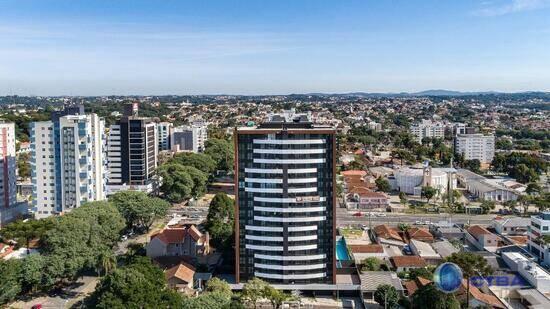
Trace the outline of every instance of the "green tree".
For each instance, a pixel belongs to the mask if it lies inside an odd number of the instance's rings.
[[[378,286],[374,294],[374,300],[381,306],[385,308],[392,309],[399,308],[399,295],[396,289],[391,285],[387,284],[383,284]]]
[[[514,167],[510,170],[509,175],[517,180],[518,182],[523,183],[535,182],[538,181],[539,177],[535,169],[529,167],[525,164],[521,163]]]
[[[187,309],[191,309],[200,308],[209,309],[228,308],[231,304],[231,297],[225,294],[217,292],[209,292],[201,294],[197,297],[192,297],[184,298],[182,304],[176,308]]]
[[[174,156],[170,162],[172,163],[176,163],[180,164],[184,166],[192,166],[205,173],[209,174],[216,170],[216,162],[208,155],[200,153],[194,153],[186,152],[184,153],[179,153]]]
[[[380,177],[375,180],[375,184],[376,184],[378,190],[382,192],[389,192],[391,191],[391,187],[389,182],[387,179]]]
[[[234,200],[222,192],[215,195],[210,204],[205,226],[209,232],[213,242],[217,246],[225,248],[229,248],[231,244],[233,232],[234,220]]]
[[[290,298],[290,295],[287,294],[282,291],[276,289],[269,285],[268,285],[264,287],[263,296],[269,300],[273,308],[277,309],[280,308],[283,302]]]
[[[233,148],[233,144],[229,141],[220,139],[208,139],[205,144],[205,149],[204,153],[209,156],[215,161],[217,165],[217,169],[227,171],[233,170],[234,154]]]
[[[465,168],[470,170],[475,173],[478,173],[480,170],[481,164],[479,160],[478,159],[475,159],[471,160],[467,160],[464,162],[464,166]]]
[[[423,186],[421,190],[421,196],[425,198],[426,198],[428,204],[431,199],[436,196],[438,190],[430,186]]]
[[[5,261],[0,259],[0,305],[5,304],[15,299],[15,298],[22,290],[19,278],[19,274],[21,263],[19,260],[14,260],[14,259]]]
[[[221,293],[230,297],[232,295],[232,291],[231,288],[227,282],[218,278],[215,277],[207,281],[205,290],[208,292],[217,292]]]
[[[440,291],[432,284],[428,284],[418,289],[413,295],[412,302],[413,308],[440,309],[460,309],[460,303],[453,294],[447,294]]]
[[[100,253],[96,266],[96,271],[99,276],[101,276],[101,271],[105,275],[111,273],[115,268],[116,270],[117,262],[116,256],[112,250],[107,250],[105,251]]]
[[[432,280],[433,278],[433,269],[431,268],[414,268],[409,271],[409,279],[413,280],[419,277],[426,278],[424,279]]]
[[[82,270],[94,268],[97,262],[100,253],[112,249],[120,237],[120,233],[125,226],[123,218],[114,206],[107,202],[91,202],[74,209],[69,213],[56,219],[54,226],[45,234],[42,252],[48,257],[48,270],[53,272],[52,276],[60,278],[74,279]]]
[[[490,275],[494,272],[491,267],[483,257],[470,252],[460,252],[452,254],[443,261],[450,262],[454,263],[460,267],[464,276],[467,281],[467,303],[469,303],[469,295],[470,279],[472,276],[476,276],[480,275],[485,277]]]
[[[490,212],[490,211],[495,209],[496,205],[494,201],[487,200],[483,200],[480,205],[482,212],[482,213],[486,214]]]
[[[119,268],[102,278],[95,290],[85,301],[85,307],[90,308],[174,308],[182,306],[181,296],[176,292],[166,287],[166,280],[163,272],[159,268],[152,264],[149,258],[145,257],[135,257],[129,265]]]
[[[381,261],[375,257],[370,257],[363,259],[363,261],[361,263],[361,271],[379,271],[381,266]]]
[[[241,299],[246,303],[255,307],[256,309],[257,301],[265,297],[264,293],[268,284],[264,281],[258,278],[253,278],[244,284],[241,295]]]
[[[41,239],[49,229],[51,229],[53,225],[53,219],[43,219],[41,220],[18,220],[10,223],[3,227],[0,231],[0,236],[5,240],[14,239],[18,244],[20,246],[24,244],[29,252],[30,241],[37,239]]]
[[[28,256],[21,261],[21,266],[19,272],[19,279],[21,283],[22,288],[24,292],[33,292],[37,291],[41,287],[43,280],[43,270],[46,263],[46,258],[39,254],[33,254]]]
[[[31,160],[30,153],[22,153],[17,156],[17,167],[18,175],[20,178],[27,179],[31,177],[31,166],[30,162]]]
[[[109,198],[109,202],[113,204],[125,220],[127,228],[143,230],[148,230],[155,220],[164,217],[167,211],[170,207],[170,204],[160,198],[150,197],[143,192],[133,191],[121,191],[113,195]]]
[[[192,197],[193,191],[195,184],[186,167],[180,164],[172,163],[168,163],[160,167],[157,172],[162,179],[162,185],[159,189],[170,202],[179,203]]]
[[[542,190],[541,186],[536,183],[530,183],[527,185],[526,192],[526,193],[530,195],[539,194]]]

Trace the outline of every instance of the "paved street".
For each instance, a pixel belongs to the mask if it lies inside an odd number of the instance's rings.
[[[385,224],[393,224],[404,223],[413,224],[417,221],[432,221],[430,222],[446,221],[450,220],[449,214],[415,214],[417,215],[400,213],[383,213],[386,217],[371,216],[373,217],[364,216],[360,217],[354,216],[357,211],[349,211],[344,208],[337,208],[337,226],[341,226],[360,225],[360,224],[369,225],[369,218],[372,225],[387,223]],[[454,214],[452,217],[452,221],[457,223],[483,224],[487,225],[491,223],[495,216],[494,214],[480,215],[476,215]],[[363,215],[367,213],[367,211],[362,211]]]
[[[10,305],[10,308],[22,308],[26,309],[40,303],[44,309],[58,309],[69,308],[85,298],[86,296],[94,291],[99,279],[98,277],[86,276],[79,279],[75,284],[68,288],[58,295],[54,296],[47,296],[39,297],[26,301],[18,301]]]

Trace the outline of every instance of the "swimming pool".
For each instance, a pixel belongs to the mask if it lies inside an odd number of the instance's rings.
[[[351,258],[349,254],[345,240],[342,236],[336,240],[336,257],[337,261],[346,261],[351,260]]]

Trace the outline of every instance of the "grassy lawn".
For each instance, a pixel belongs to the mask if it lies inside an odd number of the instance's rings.
[[[364,232],[360,229],[350,228],[340,228],[339,230],[341,235],[345,237],[361,237],[363,233]]]

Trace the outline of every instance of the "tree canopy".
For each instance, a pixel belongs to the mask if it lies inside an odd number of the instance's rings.
[[[134,257],[129,264],[116,270],[110,274],[102,278],[95,290],[85,302],[85,307],[90,308],[177,308],[181,307],[182,299],[180,295],[166,286],[166,280],[163,272],[151,262],[149,258],[143,257]]]
[[[229,171],[233,170],[234,154],[233,147],[233,143],[227,140],[219,139],[208,139],[205,144],[205,149],[204,153],[212,158],[216,163],[218,170]]]
[[[413,295],[412,302],[413,308],[440,309],[460,309],[460,303],[453,294],[447,294],[438,290],[433,284],[429,284],[419,288]]]
[[[381,306],[385,308],[391,309],[395,309],[399,308],[399,295],[396,289],[392,285],[386,284],[378,286],[374,294],[374,300]]]
[[[145,192],[131,191],[121,191],[111,196],[109,200],[118,210],[124,219],[126,223],[127,228],[132,229],[148,230],[154,221],[155,220],[165,216],[167,211],[170,207],[169,203],[159,198],[148,196]]]
[[[215,195],[210,204],[205,226],[208,231],[215,246],[227,248],[231,244],[232,240],[234,220],[234,200],[222,192]]]

